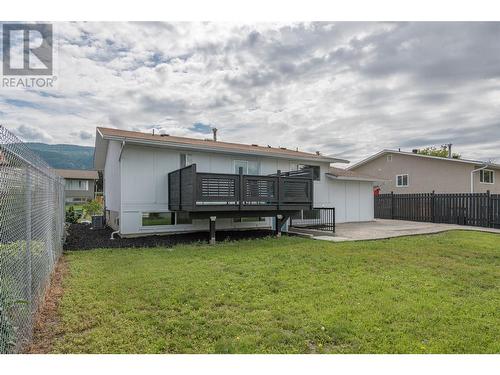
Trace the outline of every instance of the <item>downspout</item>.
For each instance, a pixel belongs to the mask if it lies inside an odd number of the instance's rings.
[[[121,144],[121,147],[118,160],[121,161],[122,154],[125,144],[125,139],[124,139]]]
[[[120,163],[121,159],[123,150],[125,146],[125,139],[123,140],[122,141],[119,156],[118,160]],[[110,239],[112,240],[116,239],[114,237],[115,234],[119,234],[120,232],[120,230],[118,230],[113,232],[112,231]],[[120,210],[121,208],[121,202],[120,204]],[[154,130],[153,131],[154,133]]]
[[[486,165],[482,167],[477,169],[473,169],[471,172],[470,177],[470,193],[474,193],[474,173],[485,169],[488,168],[488,165]]]

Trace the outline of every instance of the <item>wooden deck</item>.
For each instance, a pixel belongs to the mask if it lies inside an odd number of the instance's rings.
[[[170,172],[168,176],[169,211],[184,211],[194,214],[191,216],[200,216],[212,213],[227,216],[273,216],[277,214],[311,209],[313,202],[313,178],[312,171],[306,170],[282,173],[278,170],[276,174],[266,176],[254,175],[244,175],[240,169],[240,174],[201,173],[196,171],[196,164]]]

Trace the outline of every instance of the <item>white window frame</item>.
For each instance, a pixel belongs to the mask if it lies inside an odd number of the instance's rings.
[[[483,169],[485,170],[481,170],[479,174],[479,179],[481,184],[486,184],[491,185],[495,183],[495,171],[490,169]],[[481,181],[481,178],[482,176],[484,180],[484,172],[488,172],[491,173],[492,181],[493,182],[489,182]]]
[[[246,165],[247,166],[243,168],[243,174],[248,174],[248,161],[246,160],[234,160],[233,163],[233,169],[235,174],[237,174],[240,172],[236,170],[236,165],[237,163],[241,163]]]
[[[183,168],[193,164],[192,155],[193,154],[187,153],[180,153],[180,168]],[[185,164],[183,167],[182,162],[182,158],[184,154],[185,160]]]
[[[65,190],[68,191],[88,191],[89,189],[89,182],[88,180],[74,179],[67,179],[65,183]]]
[[[398,174],[400,175],[396,175],[396,187],[404,188],[409,186],[410,185],[409,176],[408,174]],[[399,177],[401,177],[403,181],[405,175],[407,179],[407,183],[406,185],[402,184],[400,186],[398,179],[399,181]]]

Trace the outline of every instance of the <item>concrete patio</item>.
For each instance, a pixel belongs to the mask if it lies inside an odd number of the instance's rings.
[[[307,229],[291,229],[290,231],[316,239],[335,242],[364,240],[383,239],[402,236],[437,233],[452,230],[467,230],[480,231],[500,234],[500,229],[487,228],[449,224],[442,224],[396,220],[378,219],[369,222],[347,223],[341,223],[336,225],[336,231],[334,235],[327,232]]]

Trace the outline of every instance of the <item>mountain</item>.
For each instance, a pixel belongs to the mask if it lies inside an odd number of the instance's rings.
[[[25,143],[27,147],[36,153],[52,167],[60,169],[93,169],[93,161],[94,147],[63,144],[58,144],[54,145],[42,143]]]

